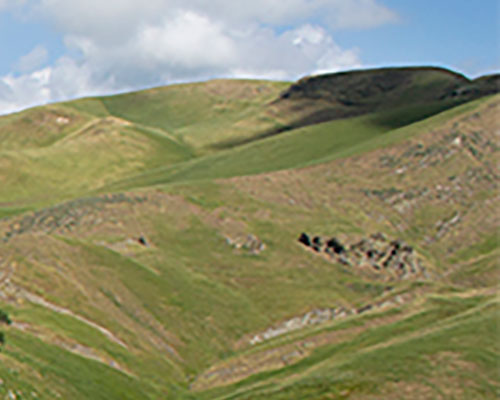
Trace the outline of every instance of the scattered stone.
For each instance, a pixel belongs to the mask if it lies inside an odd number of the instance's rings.
[[[8,227],[2,238],[3,242],[7,242],[16,236],[28,233],[40,232],[49,233],[56,231],[71,231],[73,227],[77,226],[87,221],[94,223],[99,220],[98,215],[99,211],[109,204],[119,204],[123,203],[134,204],[138,204],[147,201],[146,197],[130,196],[123,194],[111,194],[99,197],[85,198],[68,202],[52,207],[30,213],[20,218],[16,218]]]
[[[460,222],[461,218],[460,214],[456,211],[455,213],[451,219],[447,220],[438,221],[436,224],[436,228],[437,232],[436,235],[436,239],[438,239],[445,235],[453,226]]]
[[[226,237],[226,243],[236,249],[245,249],[249,251],[252,255],[257,255],[264,251],[266,247],[265,243],[256,236],[252,234],[248,234],[246,238],[244,239],[239,238],[235,239],[229,238],[231,237]]]
[[[250,338],[249,343],[255,345],[279,336],[313,325],[323,324],[329,321],[343,319],[355,315],[359,315],[371,311],[386,309],[389,307],[396,307],[406,302],[412,298],[410,294],[401,294],[391,298],[386,298],[377,302],[366,304],[356,309],[350,309],[343,306],[319,309],[314,309],[301,316],[297,316],[283,322],[276,326],[269,328],[262,332],[257,334]],[[394,289],[388,285],[387,291]]]
[[[378,233],[372,234],[371,237],[374,240],[383,242],[387,241],[387,238],[383,233],[379,232]]]
[[[335,237],[328,239],[325,244],[320,236],[315,236],[311,242],[310,237],[307,233],[302,233],[299,238],[299,242],[319,253],[325,253],[334,261],[349,266],[354,266],[360,268],[367,268],[377,273],[384,274],[390,278],[395,277],[401,279],[425,276],[424,269],[414,250],[414,248],[401,240],[395,240],[389,241],[387,237],[382,233],[376,233],[350,245],[343,244],[340,240]]]
[[[69,123],[70,122],[69,118],[60,116],[58,118],[57,116],[56,122],[57,124],[64,125]]]
[[[309,325],[315,325],[324,323],[335,318],[339,313],[335,308],[327,308],[325,309],[315,309],[307,313],[302,316],[298,316],[285,321],[278,326],[270,328],[263,332],[254,336],[250,340],[250,344],[254,345],[256,344],[293,331],[301,329]]]
[[[374,307],[370,304],[366,305],[356,310],[357,314],[361,314],[372,309]]]

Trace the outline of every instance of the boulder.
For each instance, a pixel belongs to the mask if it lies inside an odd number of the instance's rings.
[[[306,246],[310,247],[311,245],[311,240],[308,234],[307,234],[303,232],[300,236],[298,240],[298,241]]]

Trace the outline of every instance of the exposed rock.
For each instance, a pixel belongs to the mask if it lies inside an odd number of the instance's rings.
[[[400,240],[395,240],[389,241],[387,237],[381,233],[376,233],[366,238],[360,240],[349,245],[344,244],[334,236],[325,242],[317,235],[312,241],[308,241],[309,236],[305,232],[299,237],[299,242],[319,253],[326,253],[331,260],[350,266],[361,268],[367,268],[378,273],[397,278],[402,279],[413,277],[425,276],[425,270],[416,254],[413,247]]]
[[[65,125],[69,123],[70,121],[70,119],[66,117],[60,116],[56,118],[56,123],[61,125]]]
[[[256,236],[252,234],[248,234],[246,238],[242,239],[242,238],[233,239],[229,237],[226,237],[226,243],[236,249],[244,249],[248,250],[252,254],[257,255],[263,251],[264,251],[266,247],[265,243]]]
[[[437,232],[436,235],[436,239],[438,239],[446,234],[450,229],[452,227],[458,223],[460,222],[461,215],[457,212],[456,211],[452,218],[448,220],[444,220],[436,222],[436,228]]]
[[[247,239],[243,244],[243,248],[247,249],[253,254],[258,254],[264,250],[265,249],[265,245],[259,238],[252,234],[247,235]]]
[[[370,304],[366,305],[356,310],[357,314],[361,314],[372,309],[374,307]]]
[[[254,336],[250,339],[250,344],[253,345],[293,331],[301,329],[309,325],[314,325],[323,323],[334,318],[339,314],[341,309],[329,308],[324,309],[315,309],[301,316],[298,316],[288,320],[275,327],[272,327],[261,333]]]
[[[122,203],[135,204],[142,203],[148,200],[144,197],[134,196],[129,196],[125,194],[112,194],[98,197],[85,198],[61,204],[53,207],[30,213],[19,218],[13,218],[14,220],[8,227],[1,240],[6,243],[14,237],[27,233],[33,233],[38,232],[51,233],[55,231],[71,231],[74,227],[79,225],[85,220],[99,223],[98,213],[108,204],[118,204]]]
[[[294,317],[253,336],[249,341],[250,345],[254,345],[288,333],[294,331],[304,328],[311,325],[316,325],[323,324],[329,321],[343,319],[350,316],[359,315],[368,312],[384,309],[401,305],[411,298],[411,294],[403,294],[390,298],[386,298],[377,302],[366,304],[357,308],[346,308],[342,306],[322,309],[320,308],[310,311],[303,315]],[[393,290],[389,286],[387,291]]]

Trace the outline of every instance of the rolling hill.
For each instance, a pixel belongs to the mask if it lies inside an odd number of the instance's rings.
[[[20,399],[496,399],[500,389],[498,329],[498,119],[500,103],[497,75],[472,80],[451,71],[435,68],[387,68],[308,77],[295,83],[225,80],[170,86],[108,97],[82,99],[40,107],[0,117],[0,397]]]

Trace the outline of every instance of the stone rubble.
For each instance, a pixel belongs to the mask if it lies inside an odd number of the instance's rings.
[[[420,277],[425,277],[425,270],[413,247],[401,240],[389,240],[383,233],[376,233],[366,238],[351,244],[343,244],[340,240],[335,237],[327,239],[317,236],[311,237],[304,232],[299,236],[298,241],[305,246],[310,248],[316,252],[327,255],[331,260],[353,268],[367,268],[381,274],[399,279],[404,279]]]
[[[324,324],[329,321],[343,319],[355,315],[359,315],[371,311],[379,310],[390,307],[403,304],[407,301],[407,294],[401,294],[389,299],[382,300],[373,304],[369,304],[356,308],[349,309],[342,306],[332,308],[314,309],[303,315],[292,318],[283,322],[275,327],[271,327],[264,331],[251,337],[249,341],[250,345],[255,345],[290,332],[299,330],[308,326]]]

